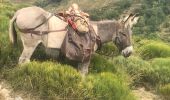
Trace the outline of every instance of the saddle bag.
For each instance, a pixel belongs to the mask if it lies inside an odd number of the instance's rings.
[[[92,33],[83,34],[77,33],[72,27],[68,26],[68,32],[67,32],[64,40],[61,47],[61,51],[62,55],[63,55],[67,58],[71,60],[77,61],[80,62],[86,61],[90,59],[91,57],[92,51],[93,53],[93,49],[95,42],[95,37],[90,34]]]

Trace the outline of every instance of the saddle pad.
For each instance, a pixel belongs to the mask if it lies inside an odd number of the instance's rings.
[[[47,47],[50,48],[61,48],[61,46],[65,37],[66,33],[66,31],[61,31],[57,32],[49,32],[48,35]],[[65,29],[65,28],[68,24],[62,20],[55,16],[53,16],[49,19],[48,23],[49,27],[49,31],[58,30],[60,30]]]

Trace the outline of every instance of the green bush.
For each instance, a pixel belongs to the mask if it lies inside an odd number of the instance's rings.
[[[119,50],[118,49],[114,44],[110,42],[111,43],[109,43],[102,45],[103,46],[99,49],[101,50],[97,50],[97,53],[101,55],[105,55],[106,56],[111,57],[115,56],[119,54]]]
[[[87,92],[90,94],[86,95],[86,99],[90,99],[91,100],[91,99],[102,100],[135,100],[133,95],[130,92],[130,91],[127,86],[126,82],[121,78],[111,73],[99,73],[101,74],[90,75],[87,77],[85,81],[87,81],[83,84],[85,84],[85,88],[89,90],[85,92]]]
[[[38,94],[36,95],[40,95],[42,97],[46,97],[42,99],[49,99],[53,97],[60,98],[77,98],[78,96],[77,87],[80,81],[81,81],[81,77],[77,71],[69,66],[65,65],[57,64],[49,62],[43,62],[45,63],[37,62],[33,62],[31,63],[25,64],[21,66],[19,66],[15,68],[10,72],[7,75],[7,79],[11,82],[15,89],[20,89],[32,92]]]
[[[139,48],[138,53],[139,51],[140,56],[144,59],[150,59],[160,57],[170,57],[170,46],[168,44],[160,42],[152,41],[154,42],[146,44]]]
[[[130,7],[133,1],[131,0],[120,0],[116,2],[116,5],[115,2],[110,3],[107,5],[106,6],[94,9],[91,9],[88,11],[92,20],[96,20],[109,19],[114,19],[112,18],[118,19],[118,18],[121,14],[121,13]]]
[[[111,72],[123,77],[124,77],[124,80],[128,80],[129,81],[128,83],[132,85],[140,85],[141,83],[148,82],[148,76],[149,76],[152,71],[153,73],[152,65],[148,62],[144,60],[140,59],[142,58],[132,56],[128,58],[123,58],[125,57],[120,56],[113,58],[113,59],[102,56],[95,54],[97,55],[94,55],[91,62],[90,71],[92,73],[109,72]]]
[[[81,75],[74,69],[71,67],[67,65],[62,65],[57,63],[47,62],[42,63],[40,62],[34,62],[26,64],[16,67],[10,71],[7,72],[6,77],[10,83],[11,83],[14,88],[14,89],[18,89],[35,93],[35,95],[41,95],[39,96],[43,98],[41,99],[57,99],[61,98],[76,99],[94,99],[101,100],[105,99],[110,100],[116,99],[114,100],[133,100],[134,98],[131,94],[126,83],[123,78],[118,76],[111,73],[105,73],[90,75],[82,79]]]
[[[145,79],[152,70],[152,68],[150,64],[146,61],[142,60],[141,58],[132,56],[128,58],[125,58],[121,56],[114,58],[113,61],[115,68],[117,70],[116,72],[125,74],[123,73],[125,72],[130,76],[126,78],[129,78],[130,84],[134,86],[137,85],[141,85],[139,84],[143,83],[147,81]]]
[[[90,70],[91,74],[92,73],[108,72],[114,72],[115,70],[114,63],[113,62],[108,60],[106,57],[96,54],[92,57],[91,61]]]
[[[151,59],[151,63],[153,71],[148,75],[148,81],[154,86],[158,85],[158,86],[162,84],[165,84],[170,83],[170,66],[169,68],[170,64],[170,58],[156,58],[152,60]]]
[[[159,93],[163,96],[165,100],[169,100],[170,98],[170,83],[163,86],[160,86],[158,90]]]
[[[160,3],[159,0],[149,0],[151,1],[145,0],[141,0],[140,2],[141,6],[139,6],[138,10],[135,11],[140,14],[142,16],[141,19],[143,20],[139,20],[139,24],[138,22],[135,28],[136,32],[139,33],[147,33],[147,35],[151,33],[155,33],[156,31],[160,31],[160,28],[159,27],[161,23],[166,21],[166,16],[168,16],[170,11],[170,10],[166,8],[169,8],[170,4],[170,2],[167,0],[162,0]]]
[[[8,31],[9,19],[8,17],[4,16],[0,16],[0,23],[1,21],[0,26],[0,32],[7,32]]]

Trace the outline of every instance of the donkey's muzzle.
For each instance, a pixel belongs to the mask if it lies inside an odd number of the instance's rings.
[[[133,46],[130,46],[126,47],[123,51],[122,49],[122,54],[124,57],[128,57],[132,54],[133,50]]]

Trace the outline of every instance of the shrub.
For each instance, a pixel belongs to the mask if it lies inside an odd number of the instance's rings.
[[[43,98],[41,99],[58,99],[62,98],[71,99],[94,99],[101,100],[105,99],[110,100],[116,99],[114,100],[133,100],[134,98],[131,94],[126,83],[123,78],[118,76],[111,73],[105,73],[90,75],[86,77],[82,78],[78,72],[74,69],[67,65],[62,65],[57,63],[47,62],[42,63],[40,62],[33,62],[31,63],[25,64],[21,66],[19,66],[8,72],[7,71],[6,77],[15,89],[18,89],[35,93],[35,95],[41,95],[39,96]]]
[[[9,18],[5,16],[0,16],[0,23],[1,21],[0,25],[0,29],[1,31],[0,32],[7,32],[8,30]]]
[[[115,71],[114,62],[113,64],[111,60],[110,62],[106,57],[96,54],[92,57],[90,68],[90,72],[94,73],[107,72],[114,72]]]
[[[132,56],[128,58],[125,58],[121,56],[116,57],[112,59],[111,58],[107,59],[106,57],[102,56],[95,54],[92,59],[90,68],[90,72],[94,73],[107,72],[111,72],[116,74],[122,77],[124,77],[124,80],[128,80],[128,83],[131,85],[138,85],[145,82],[148,82],[148,77],[153,70],[151,65],[150,63],[146,61],[141,59],[142,58]]]
[[[45,98],[42,99],[49,99],[53,97],[58,98],[77,98],[78,94],[77,89],[78,83],[80,82],[81,78],[78,72],[69,66],[65,65],[57,64],[49,62],[39,63],[41,62],[34,62],[26,64],[19,66],[15,68],[10,72],[7,75],[7,79],[11,82],[15,89],[20,89],[32,92]]]
[[[162,84],[165,84],[170,83],[170,67],[169,69],[170,62],[170,58],[156,58],[152,60],[151,59],[151,63],[153,71],[148,75],[148,79],[151,84],[155,86],[158,85],[158,86]]]
[[[106,72],[98,74],[93,75],[89,75],[86,79],[84,85],[81,87],[88,90],[86,92],[85,95],[86,93],[85,97],[84,95],[85,99],[89,99],[92,100],[90,99],[103,100],[134,100],[133,94],[132,96],[130,92],[130,91],[127,86],[126,82],[121,78],[111,73],[104,73]]]
[[[130,7],[133,1],[131,0],[120,0],[116,2],[116,5],[115,2],[112,2],[107,5],[103,7],[95,8],[97,9],[92,9],[89,11],[88,11],[92,20],[96,20],[109,19],[113,19],[113,18],[117,19],[121,13]]]
[[[111,57],[115,56],[119,54],[119,50],[118,49],[114,44],[110,42],[111,43],[109,43],[102,45],[102,46],[99,51],[98,49],[97,52],[98,53],[101,55],[104,55],[110,57]]]
[[[137,23],[136,31],[139,33],[146,33],[148,34],[153,33],[157,31],[160,31],[159,27],[162,22],[166,21],[166,16],[167,16],[170,14],[166,12],[169,12],[169,10],[165,8],[168,8],[170,5],[170,3],[166,0],[162,0],[164,1],[160,2],[157,0],[153,0],[148,2],[148,0],[141,0],[140,4],[141,3],[142,4],[136,12],[140,13],[142,17],[142,20],[139,20],[139,23]]]
[[[163,86],[160,86],[158,90],[159,93],[163,96],[165,100],[169,100],[170,98],[170,83]]]
[[[146,44],[147,45],[144,45],[141,47],[139,49],[140,56],[144,59],[150,59],[160,57],[170,57],[170,46],[169,45],[165,43],[159,42],[154,41],[154,42]]]
[[[122,73],[126,72],[129,76],[129,80],[132,86],[133,85],[138,85],[144,82],[146,82],[145,79],[152,70],[151,66],[148,62],[141,59],[142,58],[132,56],[128,58],[125,58],[121,56],[114,58],[113,61],[116,71],[117,70],[116,72],[120,73],[124,72]]]

